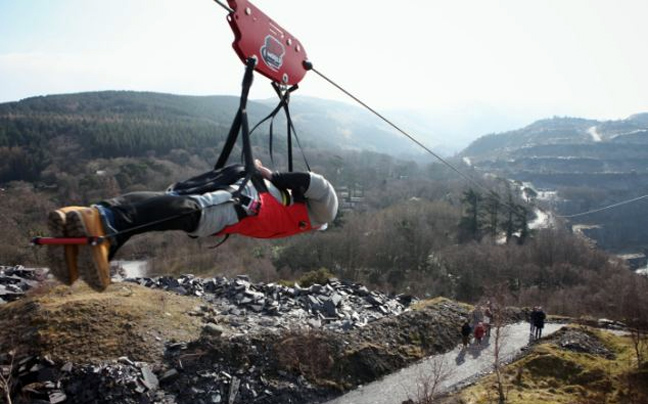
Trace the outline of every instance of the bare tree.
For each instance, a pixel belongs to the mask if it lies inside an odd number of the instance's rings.
[[[622,307],[624,320],[628,328],[633,345],[638,369],[646,362],[645,352],[648,348],[648,298],[646,295],[648,291],[648,279],[642,277],[638,277],[627,285],[623,298]]]
[[[502,353],[507,342],[506,315],[506,306],[511,297],[506,284],[502,283],[487,288],[485,295],[490,297],[486,304],[489,321],[489,336],[490,340],[493,345],[493,367],[496,378],[496,384],[498,400],[499,404],[505,403],[507,399],[504,386],[503,363],[504,359]]]
[[[443,356],[438,356],[427,360],[419,366],[421,366],[417,376],[417,382],[415,396],[411,397],[408,392],[409,402],[414,402],[418,404],[432,404],[440,392],[442,384],[452,376],[453,368],[447,362]]]
[[[12,404],[11,393],[14,381],[12,376],[14,368],[15,351],[13,350],[9,351],[7,355],[9,356],[10,360],[9,364],[5,365],[0,365],[0,393],[3,393],[5,400],[7,404]]]

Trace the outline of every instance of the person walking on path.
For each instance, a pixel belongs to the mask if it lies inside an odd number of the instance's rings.
[[[532,310],[529,315],[530,331],[530,336],[533,337],[535,336],[535,326],[538,308],[537,306],[534,306]]]
[[[482,322],[484,318],[484,314],[482,310],[482,307],[478,306],[476,306],[472,312],[471,314],[472,328],[476,327],[478,323]]]
[[[544,327],[546,316],[546,315],[543,310],[542,307],[538,307],[537,311],[536,311],[534,324],[535,330],[535,338],[538,339],[542,337],[542,332]]]
[[[477,343],[481,345],[481,343],[485,334],[485,328],[483,323],[479,322],[475,327],[474,332],[474,336]]]
[[[467,348],[470,342],[470,338],[472,333],[472,328],[470,325],[468,320],[466,319],[461,329],[462,340],[463,348]]]

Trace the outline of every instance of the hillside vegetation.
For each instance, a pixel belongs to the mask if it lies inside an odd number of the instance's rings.
[[[532,346],[523,358],[507,366],[503,371],[506,385],[506,402],[525,404],[557,403],[574,404],[623,403],[640,404],[648,401],[648,368],[644,364],[637,367],[632,341],[628,335],[617,335],[604,331],[582,326],[572,325],[561,330],[550,337]],[[444,404],[457,403],[472,404],[496,402],[495,375],[489,375],[474,385],[457,394],[451,399],[443,400]]]
[[[19,180],[52,183],[52,171],[75,172],[79,160],[105,158],[167,156],[174,152],[183,151],[207,161],[214,161],[220,150],[239,104],[238,98],[230,96],[181,96],[165,94],[118,91],[99,92],[28,98],[18,102],[0,104],[0,183]],[[302,141],[305,147],[350,148],[362,148],[370,150],[413,153],[413,147],[398,138],[356,107],[340,103],[317,101],[301,105],[297,99],[292,115],[296,128],[304,130]],[[275,107],[272,101],[265,102],[249,101],[248,112],[251,126],[255,125]],[[268,141],[265,135],[257,135],[262,131],[267,134],[268,123],[260,127],[252,138],[254,146]],[[285,129],[285,121],[280,113],[275,127]],[[286,148],[278,143],[279,153]],[[326,104],[326,112],[317,109]],[[183,155],[176,155],[176,160],[182,160]]]
[[[618,292],[626,290],[625,296],[641,295],[634,276],[624,265],[558,227],[530,231],[534,206],[523,201],[513,184],[502,179],[484,179],[484,184],[504,196],[506,204],[492,204],[486,216],[477,218],[476,198],[463,179],[439,164],[424,165],[374,152],[343,149],[342,145],[316,146],[304,117],[303,145],[313,170],[326,176],[339,191],[342,212],[328,230],[277,241],[259,241],[236,237],[214,251],[215,239],[192,240],[182,233],[151,233],[136,237],[119,252],[118,259],[148,259],[152,274],[186,273],[231,275],[245,272],[262,281],[299,278],[305,272],[321,270],[391,292],[407,292],[421,296],[443,296],[476,303],[491,284],[507,284],[518,306],[542,304],[553,312],[576,315],[586,313],[622,318],[626,306]],[[46,234],[45,219],[48,211],[64,204],[87,204],[131,191],[162,190],[174,182],[208,170],[213,164],[237,102],[233,97],[185,97],[151,93],[103,92],[34,98],[0,105],[0,150],[14,157],[0,161],[6,175],[0,194],[0,216],[4,232],[0,233],[0,263],[46,266],[46,250],[27,245],[31,236]],[[271,164],[266,127],[253,135],[256,156]],[[274,161],[277,168],[285,167],[285,142],[276,139]],[[250,107],[253,122],[270,108],[255,103]],[[575,120],[566,126],[589,125],[590,121]],[[357,128],[361,124],[350,122],[346,128]],[[506,234],[506,243],[499,243],[500,234]],[[26,158],[38,160],[34,166]],[[324,112],[314,121],[321,122]],[[534,124],[540,129],[546,122]]]
[[[132,385],[103,378],[103,374],[151,376],[148,368],[141,368],[131,360],[155,363],[157,376],[166,376],[166,392],[195,403],[195,396],[207,397],[217,379],[222,390],[208,399],[222,402],[235,374],[255,383],[241,387],[248,402],[265,389],[262,402],[288,402],[315,401],[390,373],[427,355],[450,350],[458,343],[457,330],[472,308],[465,303],[482,304],[502,299],[514,314],[511,322],[525,319],[525,308],[540,305],[549,313],[583,318],[604,317],[621,321],[643,338],[636,344],[645,344],[648,307],[648,279],[634,273],[622,262],[560,225],[531,228],[539,198],[533,191],[520,192],[518,180],[528,173],[537,184],[563,181],[559,192],[566,206],[625,195],[648,173],[639,163],[644,158],[640,149],[626,167],[636,164],[635,171],[619,172],[627,145],[620,140],[641,144],[646,116],[634,116],[628,124],[574,119],[539,121],[517,134],[488,137],[467,151],[474,169],[452,161],[500,196],[482,194],[441,164],[423,164],[362,148],[376,129],[335,106],[300,111],[294,118],[304,128],[302,145],[313,170],[326,176],[338,190],[341,211],[328,230],[269,242],[236,237],[214,250],[217,239],[194,240],[181,233],[149,233],[133,238],[115,258],[148,260],[151,275],[195,274],[209,278],[247,274],[256,281],[294,288],[280,304],[290,307],[299,291],[294,281],[324,292],[331,277],[367,285],[383,295],[358,287],[367,303],[358,307],[387,311],[379,296],[437,298],[413,305],[413,310],[354,327],[354,313],[347,311],[349,332],[323,331],[327,319],[318,317],[316,295],[303,296],[314,319],[290,312],[285,319],[309,330],[292,330],[273,315],[253,317],[253,307],[240,311],[239,283],[232,283],[234,301],[211,307],[190,297],[123,283],[112,284],[104,294],[94,293],[81,283],[68,288],[49,280],[30,291],[25,299],[0,306],[0,343],[12,351],[0,352],[3,378],[18,350],[40,370],[72,360],[85,363],[72,371],[57,371],[73,392],[86,382],[118,396]],[[28,246],[29,237],[47,234],[45,220],[48,211],[64,204],[87,204],[135,190],[164,190],[168,185],[212,168],[238,102],[232,97],[184,97],[150,93],[106,92],[40,97],[0,106],[0,264],[47,267],[47,250]],[[511,402],[629,402],[640,402],[645,374],[645,345],[628,346],[628,339],[619,340],[578,329],[579,337],[617,356],[617,360],[566,351],[562,339],[541,344],[505,372]],[[286,167],[285,142],[277,139],[270,157],[266,125],[252,136],[255,155],[278,169]],[[491,378],[460,396],[456,402],[488,402],[493,396]],[[250,112],[254,122],[271,110],[265,103],[251,103]],[[564,149],[582,154],[575,161],[552,154]],[[92,365],[121,356],[127,357],[96,370]],[[389,133],[375,132],[377,145]],[[479,178],[479,169],[498,174]],[[246,280],[243,289],[259,298]],[[518,155],[522,169],[513,169]],[[578,188],[564,185],[579,180]]]

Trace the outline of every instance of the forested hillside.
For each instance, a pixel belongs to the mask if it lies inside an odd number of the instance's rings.
[[[0,175],[4,228],[1,261],[13,263],[44,263],[42,250],[25,248],[30,235],[45,233],[44,218],[48,209],[65,204],[87,204],[128,192],[142,190],[163,190],[170,184],[208,170],[215,163],[238,105],[237,97],[189,97],[164,94],[109,91],[103,92],[38,97],[0,105]],[[315,171],[325,174],[341,191],[343,208],[354,206],[357,211],[384,208],[398,202],[400,198],[415,196],[410,189],[418,179],[425,177],[424,170],[415,164],[372,152],[347,150],[334,134],[335,130],[347,133],[350,142],[371,125],[357,120],[352,110],[341,108],[339,103],[310,100],[293,114],[304,151]],[[160,271],[184,268],[189,261],[200,272],[214,267],[214,251],[199,249],[187,256],[182,248],[195,248],[184,235],[152,235],[132,244],[125,256],[159,257]],[[279,169],[286,168],[286,134],[279,119],[274,128],[273,160],[269,154],[268,123],[258,128],[251,137],[256,156]],[[236,247],[240,244],[247,248],[258,243],[243,240],[220,248],[217,260],[242,268],[243,264]],[[249,102],[250,123],[258,122],[272,110],[269,103]],[[395,194],[389,193],[381,200],[371,196],[391,183],[395,185]],[[275,271],[273,263],[265,262],[259,270]],[[304,167],[299,151],[295,150],[296,167]],[[238,154],[235,150],[230,161],[236,161]],[[265,249],[267,243],[259,243],[259,249]],[[227,255],[233,249],[235,260]],[[167,245],[175,245],[175,249],[167,250]]]
[[[304,152],[314,170],[326,176],[337,189],[341,204],[340,214],[328,230],[277,241],[261,241],[235,237],[217,249],[210,249],[219,239],[194,240],[179,232],[151,233],[133,238],[119,253],[116,259],[147,259],[153,274],[183,273],[232,275],[244,272],[261,281],[301,278],[304,273],[317,277],[332,275],[368,284],[386,291],[427,296],[441,295],[465,301],[478,301],[486,290],[494,284],[506,284],[519,305],[543,304],[551,311],[575,314],[592,311],[613,316],[617,307],[607,304],[619,290],[631,285],[634,274],[617,261],[560,228],[531,230],[528,225],[534,218],[534,206],[520,198],[519,185],[502,178],[484,177],[453,160],[454,164],[477,179],[502,198],[482,198],[466,181],[444,166],[431,161],[423,164],[376,152],[327,143],[311,132],[306,122],[329,122],[342,111],[332,108],[297,113]],[[46,234],[46,212],[62,205],[87,204],[135,190],[164,190],[169,184],[208,170],[214,163],[238,103],[233,97],[186,97],[146,93],[104,92],[34,98],[0,105],[1,172],[0,211],[0,264],[46,266],[46,250],[28,246],[29,237]],[[267,127],[259,129],[253,136],[255,155],[271,165]],[[285,141],[275,135],[274,167],[285,167]],[[249,108],[254,122],[271,110],[267,105],[254,103]],[[361,128],[364,124],[347,117],[346,128]],[[296,163],[301,168],[300,154],[296,151]]]
[[[64,156],[65,164],[72,165],[80,159],[156,156],[165,156],[175,150],[182,150],[209,161],[213,160],[227,134],[239,104],[238,97],[222,96],[181,96],[153,93],[105,91],[99,92],[29,98],[18,102],[0,104],[0,183],[17,180],[36,181],[47,180],[42,177],[44,169],[52,164],[60,164],[56,157]],[[366,112],[342,103],[309,99],[306,103],[293,102],[293,120],[303,146],[412,153],[413,148],[370,118]],[[250,126],[255,125],[273,109],[275,101],[260,102],[250,101],[248,107]],[[285,120],[280,113],[274,129],[278,136],[285,133]],[[269,126],[267,121],[252,138],[255,145],[267,142],[267,138],[258,134]],[[61,167],[62,172],[75,169]],[[283,146],[278,142],[279,153]]]
[[[75,172],[78,161],[98,158],[139,157],[170,154],[173,150],[184,150],[208,160],[212,157],[227,133],[238,104],[237,97],[185,97],[151,93],[113,92],[102,92],[30,98],[16,103],[0,104],[0,183],[16,180],[37,181],[48,181],[45,170],[50,165],[58,166],[56,171]],[[269,107],[254,103],[250,108],[251,119],[258,119],[261,114],[269,111]]]

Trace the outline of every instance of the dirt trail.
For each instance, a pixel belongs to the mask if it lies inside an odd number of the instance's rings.
[[[445,391],[477,376],[487,373],[492,369],[494,344],[491,337],[491,341],[483,341],[481,346],[473,344],[466,350],[462,350],[460,346],[445,354],[429,357],[420,362],[346,394],[325,404],[399,404],[410,398],[416,400],[417,396],[417,390],[424,378],[436,373],[433,369],[439,369],[440,364],[448,376],[441,384],[441,390]],[[529,344],[529,323],[518,323],[505,328],[505,341],[502,351],[502,357],[510,360],[525,346]],[[543,335],[547,336],[563,326],[559,324],[546,324]]]

